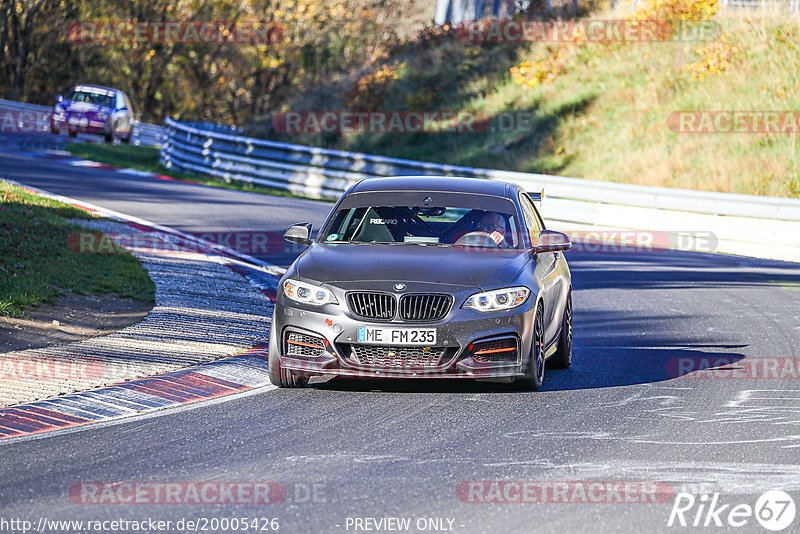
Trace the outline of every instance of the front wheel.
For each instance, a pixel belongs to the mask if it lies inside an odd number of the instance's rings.
[[[560,368],[562,369],[570,367],[572,356],[573,326],[572,299],[570,288],[567,294],[561,330],[556,351],[547,362],[554,368]]]
[[[533,337],[531,349],[528,357],[526,375],[525,377],[518,379],[520,386],[528,390],[536,390],[540,389],[543,383],[545,371],[544,337],[543,320],[543,306],[539,302],[534,319]]]
[[[283,388],[301,388],[306,386],[308,382],[309,378],[283,368],[280,362],[280,356],[268,355],[268,364],[269,378],[273,385]]]

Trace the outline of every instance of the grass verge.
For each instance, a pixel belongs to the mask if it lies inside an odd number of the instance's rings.
[[[179,172],[165,167],[159,160],[159,148],[147,146],[111,145],[84,143],[73,143],[66,146],[66,150],[78,157],[120,168],[126,168],[150,172],[190,183],[197,183],[203,185],[241,191],[295,198],[308,198],[301,195],[297,195],[283,190],[237,181],[227,181],[221,178],[211,177]]]
[[[155,290],[153,283],[137,258],[128,253],[114,254],[81,254],[71,251],[68,245],[70,235],[87,230],[65,219],[91,219],[92,215],[71,206],[33,194],[0,180],[0,239],[0,315],[20,316],[25,309],[53,299],[67,291],[79,294],[110,294],[153,303]]]

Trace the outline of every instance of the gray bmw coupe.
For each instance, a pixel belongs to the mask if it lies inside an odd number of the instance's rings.
[[[571,246],[567,235],[546,229],[534,202],[542,197],[528,194],[517,185],[479,179],[444,177],[395,177],[367,179],[350,187],[333,207],[316,239],[310,240],[311,223],[291,225],[284,236],[287,241],[308,246],[281,278],[272,323],[269,350],[269,370],[272,383],[282,387],[303,387],[312,376],[387,378],[459,378],[521,383],[527,389],[540,389],[547,365],[564,368],[571,364],[572,340],[571,275],[562,252]]]

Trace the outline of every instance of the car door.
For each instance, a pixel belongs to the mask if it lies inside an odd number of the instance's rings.
[[[557,252],[536,253],[536,262],[535,273],[541,284],[542,298],[544,306],[544,330],[545,344],[549,345],[558,333],[559,324],[554,319],[557,308],[559,289],[559,271],[557,261]],[[541,219],[531,199],[526,193],[520,193],[520,202],[527,227],[530,233],[531,245],[537,246],[539,233],[544,229]]]
[[[136,114],[133,106],[128,96],[123,92],[123,96],[126,108],[127,108],[129,118],[131,125],[135,125],[137,121]]]
[[[116,91],[114,116],[115,120],[114,121],[115,131],[126,134],[130,131],[131,125],[130,111],[127,105],[126,98],[122,91]]]

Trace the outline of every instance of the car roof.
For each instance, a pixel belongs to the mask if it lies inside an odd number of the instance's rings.
[[[97,89],[110,92],[119,92],[119,90],[102,86],[91,84],[77,84],[72,90],[86,90]]]
[[[393,191],[417,191],[463,193],[482,194],[503,197],[509,197],[514,188],[508,183],[486,179],[462,177],[442,176],[397,176],[395,177],[379,177],[366,179],[358,183],[350,192],[355,193]]]

